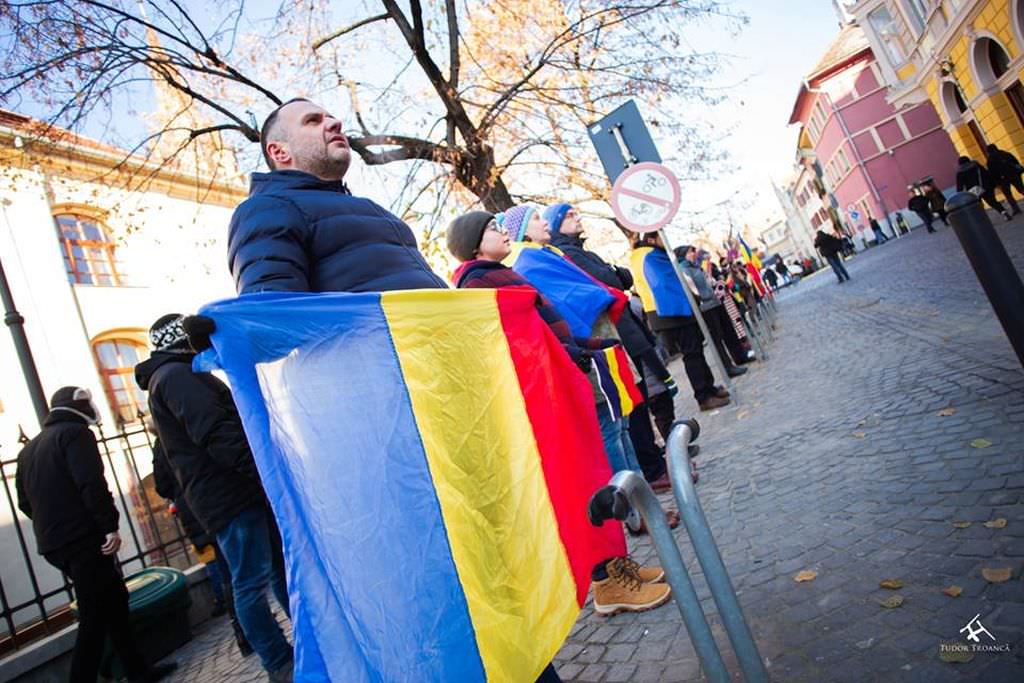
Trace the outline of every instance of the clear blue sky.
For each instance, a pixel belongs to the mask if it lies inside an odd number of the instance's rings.
[[[773,218],[781,218],[781,212],[772,192],[769,177],[779,181],[791,171],[795,155],[796,131],[787,124],[801,80],[815,65],[839,30],[838,20],[830,0],[742,0],[732,4],[751,20],[736,39],[720,32],[708,31],[695,47],[716,49],[734,56],[720,77],[723,83],[739,83],[731,92],[730,101],[719,106],[715,119],[735,130],[726,143],[733,158],[722,177],[685,188],[684,205],[698,210],[744,193],[757,193],[758,198],[749,212],[736,211],[733,216],[737,223],[747,220],[753,227]]]

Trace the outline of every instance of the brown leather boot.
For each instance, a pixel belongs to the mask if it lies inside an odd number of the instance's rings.
[[[732,402],[727,398],[721,398],[717,396],[712,396],[699,403],[699,407],[701,411],[706,411],[716,409],[729,405]]]
[[[628,558],[615,558],[607,563],[608,578],[594,582],[594,611],[601,616],[609,616],[622,612],[639,612],[654,609],[666,603],[671,598],[671,589],[666,583],[646,583],[643,578],[662,579],[664,575],[660,568],[644,568]]]

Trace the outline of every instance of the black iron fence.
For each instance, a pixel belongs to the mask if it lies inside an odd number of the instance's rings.
[[[0,506],[0,657],[33,641],[61,629],[73,620],[69,607],[74,598],[73,589],[67,578],[38,555],[31,523],[18,509],[14,482],[18,449],[0,450],[0,479],[3,485],[3,502]],[[159,565],[186,569],[197,562],[191,546],[177,519],[168,509],[168,503],[155,492],[152,474],[152,440],[147,430],[140,425],[129,426],[108,437],[100,429],[98,442],[108,482],[120,512],[120,533],[123,543],[117,558],[122,571],[126,575],[148,566]]]

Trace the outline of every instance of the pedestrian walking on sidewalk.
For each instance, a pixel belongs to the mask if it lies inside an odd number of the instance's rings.
[[[924,194],[929,200],[932,212],[937,215],[944,225],[948,227],[947,212],[945,208],[946,198],[942,191],[937,188],[933,182],[928,182],[921,187]]]
[[[990,207],[998,211],[1006,221],[1011,220],[1011,216],[1000,201],[994,196],[995,184],[990,173],[982,164],[965,156],[959,156],[956,177],[957,191],[967,191],[976,195]],[[1015,201],[1012,206],[1017,206]]]
[[[995,185],[999,187],[1011,208],[1013,216],[1019,215],[1021,210],[1013,195],[1011,187],[1016,189],[1019,194],[1024,195],[1024,182],[1022,182],[1022,175],[1024,168],[1013,154],[999,148],[994,144],[988,144],[987,153],[989,165],[988,169]]]
[[[72,654],[69,680],[73,683],[96,683],[108,638],[130,681],[158,681],[176,669],[176,663],[149,666],[139,651],[129,619],[129,595],[115,559],[121,542],[118,530],[119,515],[104,475],[104,468],[95,437],[89,426],[100,424],[100,415],[88,389],[68,385],[54,392],[41,432],[26,445],[17,458],[16,485],[19,508],[32,522],[39,554],[71,580],[77,601],[78,629]]]
[[[877,245],[884,244],[888,239],[885,235],[883,230],[878,220],[869,214],[869,224],[874,234]]]
[[[931,207],[931,203],[928,198],[914,190],[910,190],[908,193],[909,198],[908,203],[908,209],[916,213],[926,227],[927,232],[932,233],[936,232],[933,226],[933,216]]]
[[[832,268],[840,284],[851,279],[843,264],[840,255],[842,248],[842,243],[838,238],[827,234],[823,231],[819,230],[814,241],[814,245],[821,255],[829,264]]]

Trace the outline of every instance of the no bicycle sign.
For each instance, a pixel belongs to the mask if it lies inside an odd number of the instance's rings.
[[[650,162],[644,162],[631,166],[619,175],[612,189],[611,204],[615,216],[626,228],[639,233],[653,232],[662,228],[672,220],[680,207],[681,193],[677,178],[668,168],[661,164]]]

